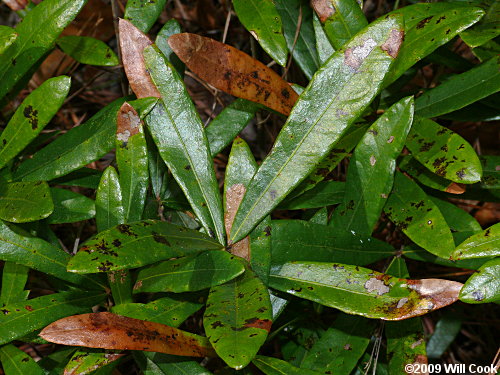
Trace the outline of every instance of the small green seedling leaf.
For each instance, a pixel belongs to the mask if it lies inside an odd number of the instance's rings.
[[[245,27],[259,43],[264,50],[281,66],[285,66],[287,61],[288,52],[286,40],[282,32],[282,21],[273,1],[269,0],[233,0],[233,5],[238,18]]]
[[[216,241],[197,231],[177,226],[166,222],[149,220],[128,224],[121,224],[101,232],[86,242],[68,264],[69,272],[86,273],[92,273],[112,271],[123,269],[136,268],[162,260],[191,254],[207,250],[219,250],[222,246]]]
[[[57,45],[68,55],[80,63],[98,66],[115,66],[120,64],[118,58],[111,48],[106,45],[105,43],[98,39],[84,36],[68,35],[69,36],[64,36],[57,39]]]
[[[414,122],[407,139],[406,145],[416,159],[430,170],[439,176],[448,179],[457,183],[471,184],[479,181],[482,175],[482,169],[480,160],[471,145],[456,133],[442,126],[431,120],[417,117]]]
[[[369,104],[380,90],[380,84],[398,52],[403,35],[400,17],[388,17],[374,22],[351,40],[344,51],[337,51],[318,72],[298,100],[275,142],[274,148],[262,164],[250,184],[236,215],[230,237],[230,242],[236,242],[243,238],[293,190],[331,150],[350,126]],[[311,106],[310,102],[321,102],[321,106]]]
[[[475,273],[467,280],[462,289],[459,296],[460,300],[467,303],[475,303],[500,302],[500,281],[498,276],[500,273],[500,259],[498,257],[487,262],[480,267],[477,273]]]
[[[47,220],[48,224],[54,224],[71,223],[90,219],[95,216],[96,212],[95,202],[91,199],[85,196],[66,189],[52,188],[50,190],[54,204],[54,210]]]
[[[0,168],[1,168],[27,146],[46,126],[62,105],[70,89],[71,79],[65,76],[52,78],[47,80],[30,94],[17,109],[5,129],[0,135]]]
[[[226,251],[209,251],[191,255],[174,260],[170,260],[153,265],[140,271],[137,277],[137,281],[134,287],[134,293],[145,292],[172,292],[177,293],[197,291],[221,284],[234,278],[244,272],[244,264]]]
[[[459,245],[451,255],[451,259],[457,260],[462,259],[466,259],[487,257],[500,256],[500,222],[479,233],[475,234],[468,238]]]
[[[166,0],[131,0],[126,3],[124,18],[129,21],[142,32],[146,33],[149,31],[156,21],[165,7]]]
[[[270,286],[275,289],[331,307],[335,308],[350,314],[361,315],[370,318],[389,320],[401,320],[425,314],[453,303],[458,300],[458,294],[462,286],[459,282],[437,279],[408,280],[394,277],[356,266],[335,263],[303,262],[291,262],[271,267]]]
[[[11,222],[20,223],[35,221],[48,217],[54,211],[54,204],[51,196],[51,192],[47,183],[42,180],[37,182],[17,182],[2,184],[0,186],[0,219]]]

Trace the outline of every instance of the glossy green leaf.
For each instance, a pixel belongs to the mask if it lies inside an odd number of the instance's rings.
[[[484,189],[500,189],[500,178],[499,174],[500,168],[500,156],[488,155],[480,155],[479,158],[481,162],[483,171],[483,175],[480,182],[480,186]]]
[[[27,299],[29,291],[24,289],[28,279],[29,267],[11,262],[5,262],[3,266],[2,275],[2,279],[0,297],[0,305],[6,305]]]
[[[385,79],[384,86],[387,86],[401,76],[409,68],[439,47],[452,39],[459,33],[477,22],[485,14],[482,9],[475,7],[467,7],[460,5],[441,3],[431,4],[417,4],[399,9],[393,12],[396,14],[403,14],[405,18],[405,40],[402,46],[398,57],[393,67]]]
[[[1,168],[27,146],[43,129],[57,112],[62,105],[70,89],[71,79],[65,76],[52,78],[47,80],[30,94],[17,109],[4,130],[0,135],[0,168]]]
[[[454,261],[447,259],[442,258],[435,255],[431,254],[425,250],[415,245],[411,245],[406,247],[402,250],[402,254],[407,258],[423,262],[437,264],[442,266],[460,268],[470,269],[475,270],[479,269],[484,263],[491,258],[479,258]]]
[[[339,49],[343,47],[351,38],[366,26],[368,22],[359,4],[356,0],[313,0],[311,3],[324,27],[325,32],[334,48]]]
[[[177,34],[182,32],[182,27],[176,19],[172,18],[164,24],[158,33],[155,42],[156,45],[167,59],[170,61],[180,75],[184,75],[185,65],[175,54],[168,43],[168,38],[172,35]]]
[[[430,170],[439,176],[450,180],[459,183],[471,184],[480,180],[482,173],[481,163],[475,151],[469,143],[456,133],[442,126],[431,120],[417,117],[414,122],[407,139],[406,145],[416,159]]]
[[[346,51],[337,51],[316,74],[306,90],[302,93],[276,140],[274,148],[262,164],[249,186],[235,218],[230,238],[232,242],[236,242],[246,236],[253,228],[258,223],[278,205],[294,187],[298,185],[331,150],[341,137],[377,94],[382,80],[394,59],[387,51],[396,57],[401,40],[401,25],[399,17],[391,17],[377,20],[359,34],[346,46]],[[310,102],[322,103],[311,107]]]
[[[335,51],[327,36],[317,15],[314,12],[313,17],[313,24],[315,36],[316,45],[316,49],[318,53],[318,58],[321,66],[322,66]]]
[[[197,362],[189,359],[185,359],[181,357],[160,353],[134,352],[133,354],[136,362],[144,375],[212,375],[212,373],[207,370]]]
[[[315,36],[313,26],[312,11],[307,0],[276,0],[275,5],[283,24],[283,31],[287,46],[292,55],[294,60],[304,73],[307,78],[311,79],[313,75],[319,68],[320,64],[317,51],[315,45]]]
[[[483,46],[477,47],[472,49],[473,54],[482,62],[486,61],[497,56],[500,51],[500,44],[494,41],[495,40],[491,40],[481,45]]]
[[[313,216],[308,221],[315,224],[328,225],[328,210],[325,206],[315,212]]]
[[[264,374],[269,375],[318,375],[321,373],[314,371],[310,370],[296,367],[285,361],[275,358],[258,355],[253,359],[252,363],[261,370]]]
[[[499,277],[500,271],[500,258],[498,257],[487,262],[479,268],[478,272],[473,274],[466,282],[459,295],[461,301],[469,303],[475,303],[500,302],[500,281]]]
[[[299,220],[274,220],[271,228],[272,252],[272,264],[281,264],[291,261],[332,261],[350,264],[365,265],[390,256],[394,254],[394,249],[388,244],[377,239],[342,231],[334,231],[332,227]]]
[[[268,286],[268,280],[271,261],[271,237],[270,233],[271,223],[271,217],[267,215],[250,234],[250,245],[249,243],[251,257],[250,261],[252,269],[264,284]]]
[[[345,182],[335,181],[320,181],[311,189],[298,196],[291,199],[286,199],[277,207],[280,209],[296,210],[301,209],[318,208],[341,203],[344,198],[346,185]]]
[[[30,300],[10,304],[1,308],[0,321],[0,345],[4,344],[21,337],[26,334],[42,328],[51,323],[61,318],[71,315],[90,311],[91,307],[104,301],[106,297],[105,293],[99,292],[80,292],[65,292],[53,294],[35,298]]]
[[[30,181],[45,180],[49,181],[55,178],[60,177],[80,168],[98,159],[114,148],[114,136],[116,129],[116,113],[118,109],[125,100],[122,98],[115,101],[107,106],[83,124],[73,128],[69,131],[33,155],[33,157],[23,162],[14,174],[13,178],[17,180]]]
[[[54,185],[77,186],[92,189],[97,189],[99,184],[102,173],[101,171],[90,168],[84,167],[68,174],[60,178],[55,179],[50,182]]]
[[[51,188],[50,190],[54,204],[54,210],[47,220],[49,224],[71,223],[85,220],[93,218],[96,213],[95,202],[91,199],[83,195],[65,189],[55,188]]]
[[[109,352],[94,352],[87,349],[82,349],[75,352],[64,369],[64,375],[84,375],[89,374],[108,365],[113,362],[118,360],[126,354],[122,354]]]
[[[488,257],[496,256],[500,255],[500,222],[491,226],[485,230],[471,236],[460,244],[451,255],[451,259],[464,259]]]
[[[2,25],[0,25],[0,54],[1,54],[11,45],[12,45],[18,36],[18,35],[14,29],[10,27]]]
[[[122,200],[121,188],[118,176],[115,169],[110,165],[103,173],[97,190],[95,203],[96,211],[96,223],[99,232],[103,231],[125,222],[125,215]]]
[[[460,35],[461,39],[468,45],[471,47],[475,47],[480,46],[489,41],[497,37],[500,33],[500,3],[496,0],[481,2],[480,5],[486,12],[485,16],[473,27],[463,31]]]
[[[31,11],[26,16],[16,27],[16,32],[19,36],[14,42],[0,57],[0,100],[7,94],[14,95],[19,88],[15,85],[28,74],[33,73],[33,68],[54,46],[55,40],[62,31],[76,16],[86,2],[86,0],[49,0],[39,4]],[[45,106],[48,102],[44,101]]]
[[[115,306],[111,309],[114,313],[132,318],[156,322],[174,327],[178,327],[190,316],[202,308],[204,304],[193,298],[189,298],[184,294],[179,296],[163,297],[147,304],[137,303],[128,303]]]
[[[433,335],[429,339],[427,345],[427,354],[430,359],[438,359],[442,356],[449,346],[455,339],[461,330],[462,318],[457,314],[448,313],[444,315],[437,323]]]
[[[137,277],[137,281],[134,287],[134,293],[145,292],[171,292],[178,293],[202,290],[229,281],[244,272],[244,264],[226,251],[208,251],[172,260],[165,261],[153,265],[140,271]]]
[[[431,311],[448,305],[456,301],[462,284],[458,282],[438,279],[408,280],[394,277],[356,266],[335,263],[303,262],[291,262],[271,267],[270,286],[275,289],[294,295],[300,298],[308,299],[329,307],[333,307],[347,313],[365,316],[371,318],[387,320],[400,320],[425,314]]]
[[[156,21],[160,15],[166,4],[166,0],[128,0],[126,5],[124,18],[129,21],[133,24],[140,30],[145,33],[149,31]]]
[[[414,242],[428,251],[443,258],[448,258],[454,248],[454,241],[449,228],[443,216],[436,205],[429,199],[423,190],[415,183],[398,171],[395,175],[394,186],[385,206],[384,209],[390,220]]]
[[[249,364],[265,341],[272,324],[272,311],[267,288],[251,270],[247,269],[243,275],[224,284],[211,288],[207,302],[203,323],[206,333],[217,354],[232,368],[241,369]]]
[[[39,365],[32,359],[30,355],[19,349],[13,345],[11,344],[0,347],[0,361],[5,375],[44,375],[45,373]]]
[[[181,227],[165,222],[150,220],[129,224],[121,224],[101,232],[87,241],[70,261],[68,267],[69,272],[86,273],[92,273],[112,271],[131,268],[136,268],[162,260],[196,253],[207,250],[219,250],[222,246],[216,241],[197,231]]]
[[[497,92],[500,91],[500,72],[499,57],[490,60],[475,67],[464,73],[452,76],[447,80],[436,87],[427,91],[415,101],[415,113],[420,116],[427,117],[434,117],[448,113],[457,110]]]
[[[264,50],[281,66],[285,66],[287,61],[288,51],[286,41],[282,31],[282,20],[272,0],[233,0],[233,5],[236,13],[240,21],[245,27],[259,43]]]
[[[357,146],[350,160],[345,188],[345,193],[343,201],[336,209],[329,224],[337,229],[364,235],[371,235],[389,195],[392,188],[396,163],[396,159],[403,149],[405,142],[413,120],[413,97],[407,97],[390,107],[377,121],[372,124]]]
[[[181,80],[175,70],[153,45],[144,49],[144,58],[152,79],[163,97],[146,118],[147,125],[162,157],[189,200],[193,210],[208,232],[224,244],[225,239],[222,204],[211,158],[207,139],[203,129],[203,125]]]
[[[283,358],[294,366],[301,367],[303,361],[314,343],[319,340],[324,331],[324,329],[310,323],[310,319],[304,319],[290,326],[288,337],[291,339],[286,341],[282,347]]]
[[[455,194],[462,194],[465,190],[465,188],[456,183],[444,178],[432,172],[410,155],[404,155],[399,162],[398,167],[412,177],[421,184],[436,190],[442,191]]]
[[[37,182],[19,182],[0,184],[0,219],[17,223],[29,222],[39,220],[47,217],[54,211],[54,204],[51,196],[51,192],[47,183],[42,180]]]
[[[119,173],[119,177],[124,215],[125,222],[134,222],[142,219],[142,214],[144,209],[149,180],[147,149],[146,141],[141,121],[137,112],[129,103],[124,103],[118,112],[116,140],[116,157]]]
[[[246,126],[255,115],[260,106],[259,104],[242,99],[236,99],[236,100],[223,109],[209,124],[205,130],[209,144],[211,156],[214,157],[233,141],[233,140]]]
[[[71,257],[60,249],[41,239],[30,235],[14,225],[5,223],[0,220],[0,260],[15,262],[72,283],[81,284],[85,282],[87,286],[91,284],[94,288],[98,286],[95,281],[85,276],[71,274],[66,271],[66,265]]]
[[[301,366],[302,367],[324,373],[329,372],[341,375],[348,375],[354,368],[356,364],[367,348],[375,325],[373,321],[357,316],[344,314],[340,314],[329,328],[324,332],[319,340],[315,342],[306,356]]]
[[[71,57],[79,63],[98,66],[115,66],[120,64],[118,58],[111,48],[106,45],[105,43],[98,39],[90,37],[73,35],[67,35],[57,39],[57,44],[62,50],[65,53]]]

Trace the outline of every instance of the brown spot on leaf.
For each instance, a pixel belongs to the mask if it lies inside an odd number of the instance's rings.
[[[330,17],[335,13],[335,9],[331,1],[329,0],[311,0],[311,6],[315,11],[318,16],[319,20],[320,18],[321,23],[325,23],[329,17]]]
[[[377,44],[373,39],[370,38],[365,41],[359,46],[348,48],[344,53],[344,63],[355,70],[357,70],[361,65],[366,58],[371,52]]]
[[[430,20],[434,17],[432,16],[425,18],[420,21],[416,26],[417,29],[421,29],[426,26],[426,24],[430,22]]]
[[[24,108],[23,113],[24,117],[28,119],[29,123],[31,124],[32,130],[34,130],[38,128],[38,110],[34,109],[31,105],[29,105]]]
[[[392,29],[389,37],[385,43],[381,45],[381,49],[387,53],[387,54],[393,58],[397,58],[402,43],[404,38],[404,30]]]
[[[125,102],[121,107],[117,114],[117,129],[116,134],[117,140],[122,141],[125,147],[130,137],[140,132],[142,122],[139,117],[138,113],[136,111],[129,103]]]
[[[269,332],[271,328],[272,322],[271,320],[267,319],[250,318],[245,321],[245,325],[243,325],[247,328],[251,328],[250,327],[263,329]]]

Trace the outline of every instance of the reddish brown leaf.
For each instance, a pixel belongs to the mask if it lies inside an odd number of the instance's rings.
[[[444,190],[449,193],[456,194],[461,194],[465,192],[466,190],[465,186],[466,185],[453,182]]]
[[[322,23],[325,23],[327,19],[333,15],[335,11],[331,1],[329,0],[311,0],[311,6],[315,11],[319,18]]]
[[[287,116],[290,112],[298,97],[294,90],[274,71],[248,55],[228,45],[216,41],[212,39],[189,33],[174,34],[169,38],[168,43],[180,59],[197,75],[215,87],[232,95],[262,104]]]
[[[59,320],[51,324],[42,330],[40,336],[48,341],[65,345],[118,350],[138,350],[156,352],[183,356],[202,357],[216,355],[207,338],[161,324],[126,317],[107,312],[71,316]]]
[[[154,97],[160,98],[160,94],[147,72],[143,56],[143,52],[144,48],[152,44],[148,37],[127,20],[119,19],[119,25],[120,47],[123,66],[131,87],[137,98]]]
[[[228,235],[231,231],[233,221],[239,206],[244,195],[246,191],[245,185],[241,184],[233,184],[226,192],[226,205],[224,219],[226,232]],[[236,243],[231,246],[231,253],[235,255],[243,258],[250,262],[250,242],[248,236]]]
[[[117,115],[117,139],[125,143],[128,142],[129,137],[133,136],[139,132],[141,121],[139,116],[136,111],[129,103],[125,102],[121,107]]]

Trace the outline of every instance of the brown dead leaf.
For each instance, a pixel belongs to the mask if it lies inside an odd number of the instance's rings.
[[[27,5],[28,4],[28,0],[3,0],[3,1],[12,11],[16,11],[23,10]]]
[[[226,232],[228,236],[231,231],[232,225],[237,211],[245,193],[247,188],[242,184],[233,184],[226,192],[226,203],[224,219]],[[247,236],[242,240],[236,243],[231,246],[231,253],[235,255],[250,261],[251,254],[250,253],[250,246],[249,237]]]
[[[216,41],[212,39],[189,33],[179,33],[171,36],[167,42],[181,60],[198,76],[215,87],[232,95],[262,104],[276,111],[288,116],[298,97],[294,90],[275,72],[260,62],[241,51],[228,45]]]
[[[328,18],[332,16],[335,12],[335,8],[333,6],[332,2],[329,0],[311,0],[311,6],[315,11],[319,18],[321,22],[321,23],[325,23]]]
[[[40,334],[42,338],[51,342],[65,345],[118,350],[138,350],[156,352],[184,356],[198,357],[215,356],[215,352],[206,338],[165,325],[126,317],[107,312],[70,316],[59,320],[44,328]]]
[[[129,103],[125,102],[121,107],[117,114],[117,130],[116,135],[118,140],[122,142],[126,145],[130,137],[136,134],[140,131],[141,120],[137,112]]]
[[[138,29],[130,22],[120,18],[119,23],[120,46],[122,57],[122,63],[130,85],[137,98],[154,97],[162,97],[147,72],[143,56],[143,49],[152,44],[153,44],[147,36]]]

